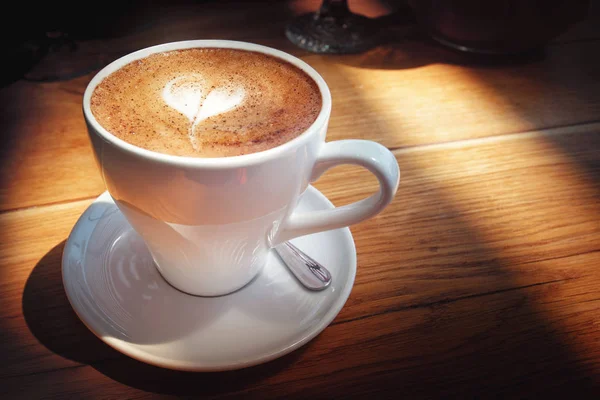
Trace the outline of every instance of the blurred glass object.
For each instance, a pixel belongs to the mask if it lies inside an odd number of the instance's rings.
[[[321,7],[317,12],[300,16],[291,21],[286,28],[286,35],[291,42],[302,48],[315,53],[330,53],[334,54],[357,53],[367,50],[375,45],[377,41],[377,30],[373,19],[352,13],[349,9],[347,0],[323,0]]]
[[[421,27],[433,38],[444,45],[463,51],[484,54],[515,54],[530,51],[540,47],[567,30],[573,25],[586,17],[590,4],[589,0],[493,0],[488,1],[474,0],[410,0],[409,2]]]

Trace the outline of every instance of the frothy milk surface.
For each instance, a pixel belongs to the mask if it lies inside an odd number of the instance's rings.
[[[225,157],[257,152],[278,146],[300,135],[315,121],[321,109],[322,99],[316,83],[302,70],[282,60],[260,53],[241,50],[214,48],[201,48],[170,51],[156,54],[128,64],[105,78],[95,89],[91,98],[91,109],[97,121],[110,133],[134,145],[157,152],[181,156],[210,157]]]

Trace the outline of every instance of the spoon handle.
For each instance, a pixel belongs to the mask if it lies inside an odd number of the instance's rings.
[[[323,290],[330,285],[332,278],[330,273],[326,268],[289,242],[285,242],[275,247],[276,251],[284,263],[297,279],[302,284],[308,289],[315,291]]]

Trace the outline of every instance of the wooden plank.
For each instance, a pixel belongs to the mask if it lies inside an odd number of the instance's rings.
[[[595,289],[600,282],[597,275],[593,279],[554,283],[420,308],[403,310],[331,326],[306,348],[265,365],[234,372],[197,374],[171,371],[149,366],[123,356],[38,374],[3,379],[0,391],[7,398],[71,397],[100,398],[153,398],[159,395],[198,396],[209,398],[229,398],[234,397],[274,399],[278,398],[337,397],[394,399],[400,394],[409,398],[451,397],[532,398],[551,395],[572,395],[593,398],[600,394],[597,378],[600,368],[598,341],[600,330],[595,317],[600,309],[600,298]],[[89,357],[103,347],[99,341],[83,348],[64,350],[68,356]],[[587,256],[578,256],[579,263]]]
[[[142,22],[152,14],[140,14],[139,28],[120,37],[82,42],[80,52],[86,57],[93,55],[107,62],[124,53],[153,44],[188,38],[221,38],[252,41],[282,49],[301,57],[323,74],[333,92],[334,106],[328,138],[332,140],[355,138],[375,140],[391,148],[397,148],[511,133],[597,120],[600,113],[600,41],[568,43],[550,46],[543,60],[493,66],[469,63],[463,56],[427,42],[410,40],[383,46],[361,55],[337,56],[313,55],[293,47],[282,34],[284,24],[295,14],[307,10],[307,6],[278,3],[249,7],[241,22],[241,13],[232,13],[230,3],[191,5],[155,16],[149,28]],[[2,160],[0,164],[0,211],[96,196],[104,189],[92,157],[81,112],[82,94],[92,74],[67,81],[46,83],[19,81],[0,89],[0,122],[2,126]],[[370,9],[358,2],[356,11],[378,16],[382,9]]]
[[[468,62],[463,55],[424,42],[410,42],[380,47],[364,54],[351,56],[324,56],[314,55],[302,57],[320,72],[331,87],[334,104],[329,136],[332,141],[342,138],[361,138],[375,140],[390,148],[396,148],[490,136],[548,128],[598,120],[600,105],[600,72],[599,41],[550,46],[542,59],[510,65],[477,64]]]
[[[66,82],[42,84],[21,81],[1,90],[2,108],[0,120],[4,130],[3,135],[2,158],[0,162],[0,202],[2,210],[52,203],[97,195],[103,191],[104,187],[94,161],[81,110],[81,102],[84,88],[90,77],[85,77]]]
[[[569,134],[562,130],[472,141],[468,144],[462,143],[411,149],[397,152],[402,178],[397,197],[390,207],[380,215],[353,228],[358,251],[359,268],[357,283],[348,304],[338,317],[343,320],[356,318],[365,313],[377,313],[415,304],[415,295],[423,304],[459,297],[537,283],[579,277],[588,273],[560,259],[567,257],[600,250],[599,164],[600,126],[595,126]],[[375,190],[376,185],[366,172],[356,169],[343,171],[343,177],[332,172],[315,185],[338,205],[363,197]],[[596,262],[600,264],[600,254],[596,254]]]
[[[61,259],[64,242],[77,219],[89,204],[90,200],[7,213],[0,215],[0,233],[2,240],[0,244],[0,307],[5,318],[0,323],[0,353],[5,361],[0,369],[0,376],[29,373],[77,365],[74,361],[56,355],[56,348],[49,341],[65,348],[83,348],[79,345],[94,336],[80,323],[69,304],[62,285],[61,268]],[[36,335],[48,335],[45,340],[37,339]]]
[[[466,301],[468,305],[455,315],[451,310],[440,319],[440,332],[448,332],[447,325],[454,318],[479,318],[468,314],[488,293],[498,297],[501,310],[513,308],[512,294],[534,291],[530,306],[543,313],[544,321],[565,331],[583,329],[581,339],[572,338],[576,356],[582,358],[596,347],[596,327],[577,317],[595,318],[596,312],[581,311],[596,305],[600,257],[600,233],[598,189],[600,129],[596,126],[570,134],[560,130],[470,141],[461,145],[455,143],[396,151],[403,173],[399,196],[384,213],[353,228],[358,254],[359,268],[355,286],[348,302],[334,323],[323,335],[338,344],[315,342],[301,356],[310,364],[321,351],[329,357],[345,357],[348,364],[364,362],[371,348],[345,345],[349,337],[378,338],[378,349],[398,345],[399,336],[388,328],[390,317],[400,327],[408,312],[419,317],[424,310],[445,308],[457,301]],[[0,334],[0,352],[4,361],[0,376],[6,379],[27,374],[37,381],[40,372],[102,362],[119,356],[100,342],[77,320],[64,295],[60,275],[60,259],[63,243],[76,219],[90,202],[81,201],[5,213],[0,215]],[[325,175],[317,186],[338,205],[366,197],[376,186],[363,171],[352,168],[339,168]],[[373,369],[408,368],[403,361],[388,359],[383,350],[378,350]],[[456,334],[445,334],[436,339],[441,351]],[[409,351],[410,341],[408,337],[400,352]],[[499,312],[490,318],[500,318],[505,312]],[[23,382],[22,378],[5,382]]]

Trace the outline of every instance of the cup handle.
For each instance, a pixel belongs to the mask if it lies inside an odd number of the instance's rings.
[[[385,147],[375,142],[364,140],[342,140],[323,144],[311,175],[310,182],[314,182],[326,171],[335,166],[343,164],[350,164],[362,166],[371,172],[377,177],[380,186],[378,192],[367,198],[348,205],[328,210],[291,214],[283,224],[276,238],[276,242],[280,243],[300,236],[350,226],[372,217],[382,211],[392,200],[397,190],[400,178],[400,171],[395,156]]]

